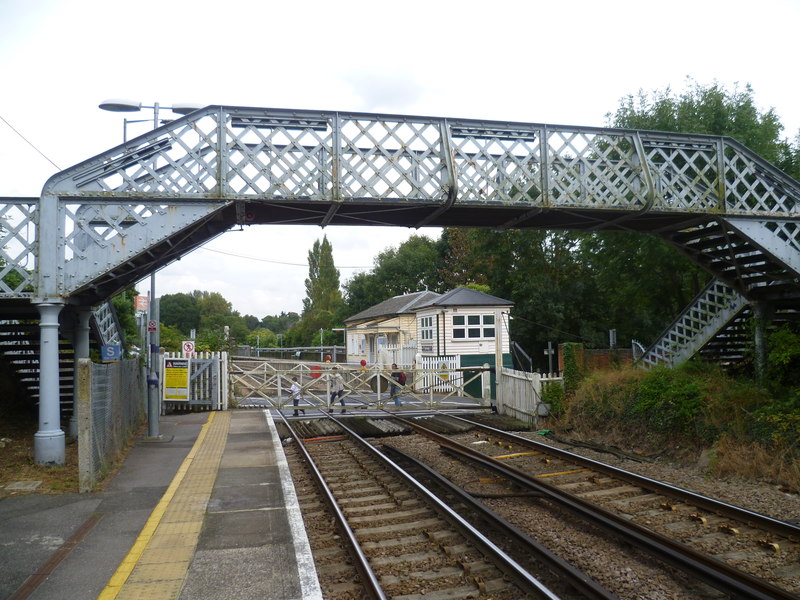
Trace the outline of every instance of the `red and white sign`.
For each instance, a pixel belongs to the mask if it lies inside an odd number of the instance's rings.
[[[195,350],[195,345],[194,341],[183,341],[182,344],[183,353],[184,357],[193,357]]]
[[[155,320],[149,320],[147,326],[148,333],[149,332],[153,332],[157,331],[157,324]]]
[[[148,308],[148,302],[149,298],[146,296],[138,295],[134,297],[134,306],[136,311],[146,312]]]

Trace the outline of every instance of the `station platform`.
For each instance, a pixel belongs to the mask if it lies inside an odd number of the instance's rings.
[[[11,496],[0,501],[0,597],[12,600],[131,600],[135,599],[230,600],[249,598],[278,599],[322,599],[315,568],[280,440],[269,410],[249,410],[162,416],[159,440],[139,439],[103,491],[85,494]]]

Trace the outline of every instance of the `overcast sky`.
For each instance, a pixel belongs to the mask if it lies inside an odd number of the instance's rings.
[[[100,111],[97,104],[108,98],[136,99],[146,105],[184,103],[357,111],[601,126],[625,95],[658,89],[684,90],[687,75],[702,84],[752,85],[760,109],[775,108],[792,139],[800,128],[800,81],[797,76],[800,0],[731,1],[701,0],[662,2],[597,0],[453,1],[275,1],[142,0],[130,3],[105,0],[0,0],[0,196],[38,196],[48,176],[121,143],[124,114]],[[220,292],[242,314],[264,315],[301,310],[309,248],[327,234],[343,283],[356,272],[370,268],[378,252],[399,244],[415,231],[393,228],[255,226],[224,234],[157,274],[157,294],[203,290]],[[130,136],[146,132],[147,124],[129,125]],[[438,237],[438,230],[420,230],[421,234]],[[147,280],[137,287],[141,293],[150,288]]]

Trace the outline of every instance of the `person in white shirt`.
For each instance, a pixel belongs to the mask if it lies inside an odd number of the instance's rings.
[[[301,387],[298,382],[298,379],[295,375],[292,379],[292,383],[290,387],[290,397],[292,400],[294,408],[295,407],[294,411],[293,416],[298,417],[298,405],[301,398],[305,402],[304,396]],[[305,411],[302,409],[299,410],[305,415]]]

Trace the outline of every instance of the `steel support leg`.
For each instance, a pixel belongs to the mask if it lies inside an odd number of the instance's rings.
[[[74,362],[74,382],[73,405],[73,412],[70,422],[69,433],[71,437],[76,438],[78,434],[77,417],[78,379],[78,360],[82,358],[89,358],[90,348],[90,327],[91,309],[87,308],[82,308],[77,311],[77,320],[73,334]]]
[[[60,426],[59,354],[58,344],[59,324],[58,318],[63,305],[52,303],[42,303],[37,305],[40,315],[40,369],[39,428],[34,438],[34,456],[36,464],[49,465],[63,465],[65,461],[65,435]]]
[[[751,303],[754,317],[754,340],[755,368],[757,381],[760,383],[765,380],[768,364],[767,326],[771,317],[771,311],[769,305],[764,302],[760,301]]]

